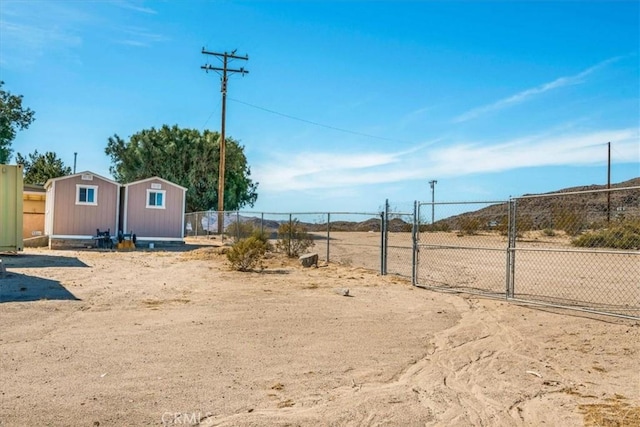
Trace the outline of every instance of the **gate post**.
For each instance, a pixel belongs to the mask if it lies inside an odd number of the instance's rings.
[[[326,256],[326,260],[327,264],[329,263],[330,249],[330,213],[327,213],[327,241]]]
[[[515,252],[517,232],[517,226],[516,222],[517,212],[516,199],[509,199],[508,220],[508,224],[507,228],[508,236],[507,261],[506,282],[506,298],[514,298],[515,264]]]
[[[387,237],[387,230],[388,226],[387,222],[388,216],[388,198],[385,202],[384,208],[382,212],[380,212],[380,272],[381,275],[387,275],[387,246],[388,242]]]
[[[417,273],[418,251],[419,229],[419,223],[418,219],[419,215],[419,205],[418,201],[414,201],[414,203],[412,233],[412,285],[415,286],[417,285]]]

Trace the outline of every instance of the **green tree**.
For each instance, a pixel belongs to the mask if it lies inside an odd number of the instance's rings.
[[[28,108],[25,109],[22,105],[23,96],[19,95],[14,95],[9,92],[2,89],[4,82],[0,80],[0,164],[5,164],[9,162],[12,152],[11,145],[16,136],[18,130],[24,130],[34,121],[34,111]]]
[[[23,164],[24,176],[24,183],[29,184],[43,185],[49,179],[71,174],[71,168],[64,165],[64,162],[53,152],[48,152],[41,154],[36,150],[25,158],[21,153],[17,153],[16,160],[16,164]]]
[[[155,176],[161,177],[187,188],[186,207],[189,212],[216,209],[218,199],[219,133],[206,130],[202,133],[194,129],[183,129],[176,126],[170,127],[165,125],[158,129],[153,128],[140,131],[125,141],[117,135],[109,138],[105,153],[111,157],[110,171],[118,182],[126,183]],[[248,205],[252,207],[257,199],[257,183],[252,182],[243,147],[234,139],[226,137],[225,188],[225,210],[236,210]]]

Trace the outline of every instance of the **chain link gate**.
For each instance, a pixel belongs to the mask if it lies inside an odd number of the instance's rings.
[[[414,256],[415,262],[413,282],[417,286],[444,290],[486,294],[493,296],[505,296],[507,287],[508,249],[508,240],[506,235],[501,235],[497,230],[500,225],[498,218],[503,218],[504,225],[509,214],[508,202],[500,201],[449,203],[416,203],[416,222],[414,228]],[[476,211],[491,207],[496,211],[489,215],[471,218],[462,213],[471,210]],[[426,220],[423,214],[427,210],[432,216]]]
[[[520,301],[635,319],[640,319],[640,186],[614,189],[555,193],[514,198],[508,201],[434,203],[416,203],[413,239],[413,284],[420,287],[480,294]],[[424,218],[423,211],[431,213],[431,220]]]

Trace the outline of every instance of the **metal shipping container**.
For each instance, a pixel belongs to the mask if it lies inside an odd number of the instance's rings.
[[[23,250],[23,238],[22,234],[23,222],[23,165],[6,165],[2,164],[0,167],[0,251],[19,251]]]

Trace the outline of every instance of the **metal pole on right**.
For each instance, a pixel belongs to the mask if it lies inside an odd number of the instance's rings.
[[[607,189],[610,190],[611,186],[611,142],[607,142],[608,148],[608,158],[607,179]],[[610,216],[611,208],[611,195],[610,191],[607,191],[607,221],[608,225],[610,222],[611,214]]]
[[[437,184],[437,180],[431,180],[429,182],[431,190],[432,200],[431,204],[432,206],[432,219],[431,224],[433,228],[435,217],[435,184]]]

